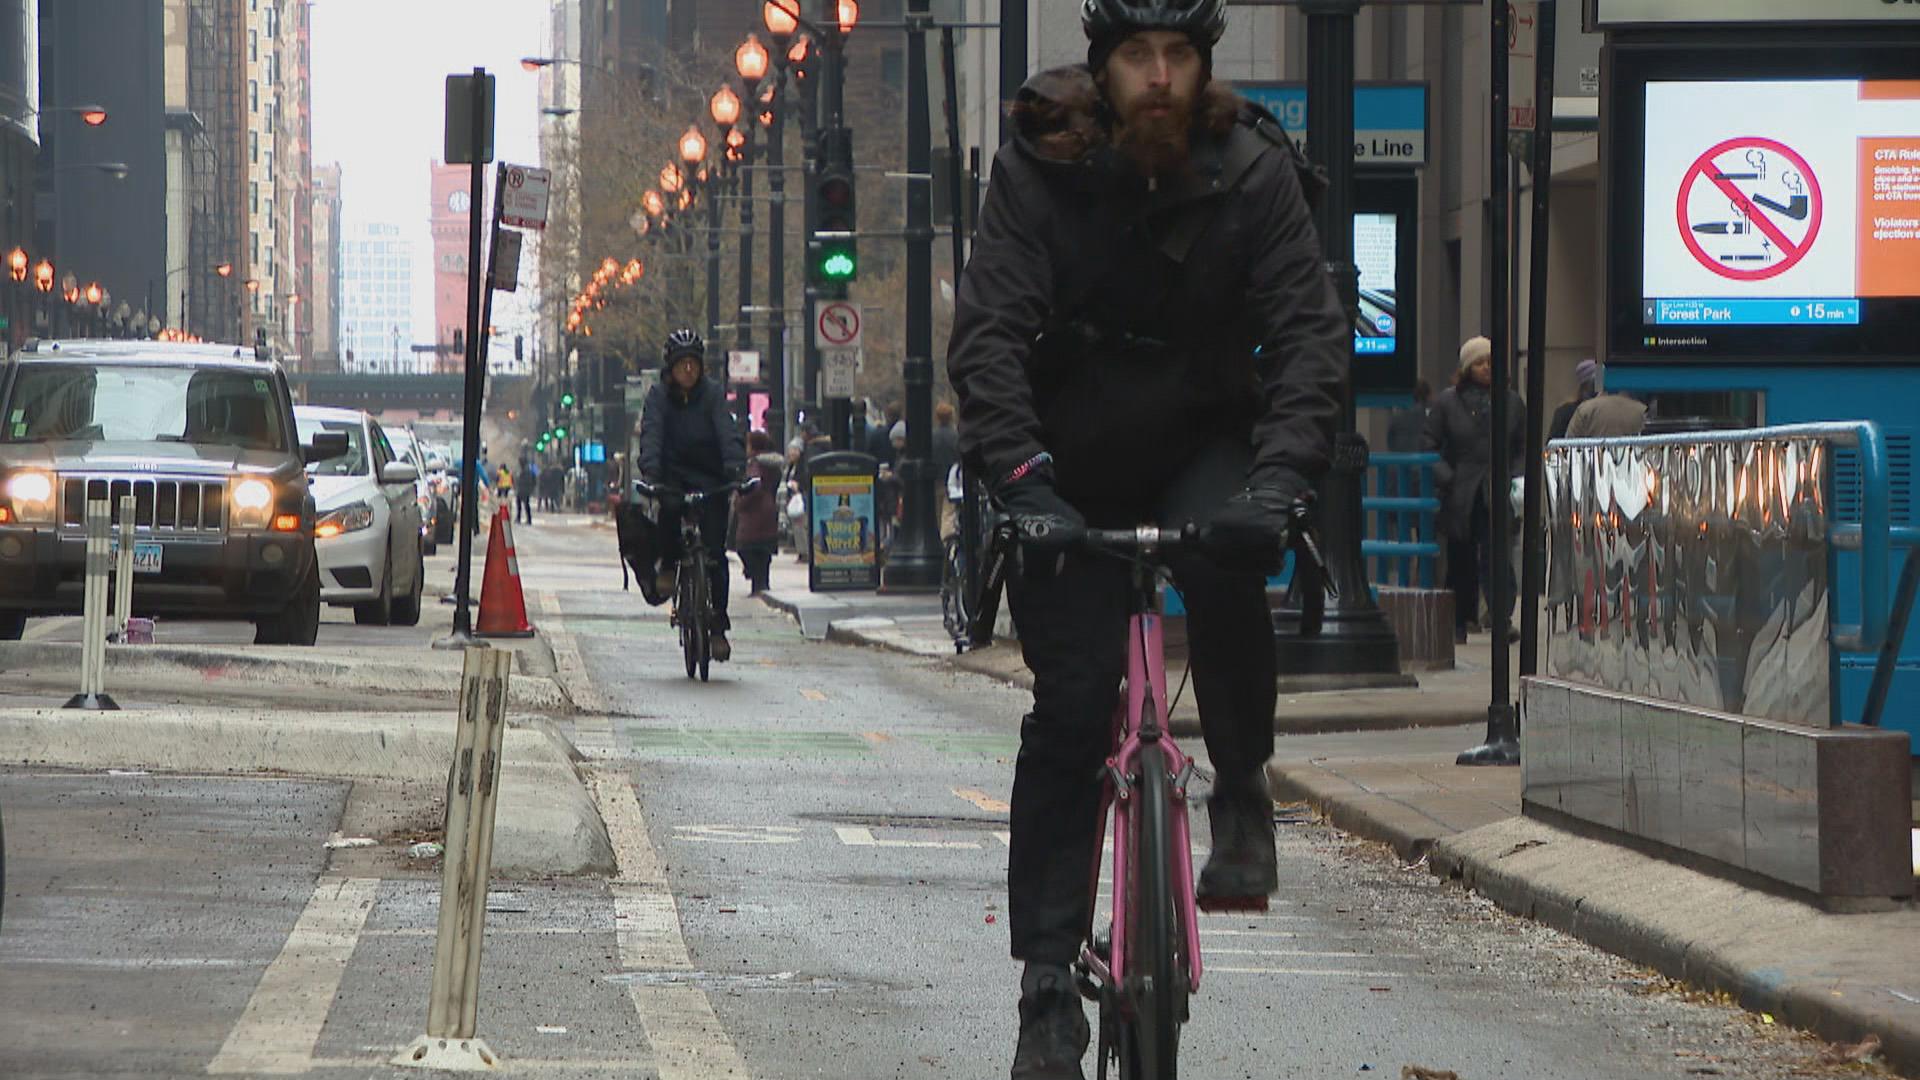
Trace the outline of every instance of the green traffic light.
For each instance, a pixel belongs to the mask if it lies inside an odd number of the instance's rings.
[[[566,393],[561,396],[560,403],[562,408],[572,408],[575,402],[575,396],[571,393]]]
[[[855,258],[849,253],[843,251],[830,254],[822,264],[822,273],[828,280],[848,280],[853,278],[856,270]]]
[[[557,427],[554,432],[554,437],[557,439],[563,439],[567,438],[567,429],[564,427]]]

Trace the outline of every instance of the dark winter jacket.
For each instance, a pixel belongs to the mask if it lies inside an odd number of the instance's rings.
[[[720,387],[704,377],[686,395],[665,378],[651,390],[644,404],[638,463],[641,474],[649,480],[682,489],[705,490],[719,487],[740,475],[745,465],[745,448]]]
[[[1271,117],[1216,83],[1206,88],[1189,175],[1152,186],[1109,143],[1097,90],[1084,66],[1041,73],[1022,89],[1015,108],[1020,134],[997,154],[974,249],[960,284],[947,364],[958,399],[961,455],[985,477],[1000,478],[1044,450],[1054,455],[1057,491],[1078,506],[1134,507],[1154,498],[1202,446],[1224,435],[1248,438],[1256,451],[1251,478],[1293,488],[1315,483],[1329,462],[1351,329],[1326,274],[1303,187],[1303,160]]]
[[[760,479],[759,487],[752,492],[739,496],[735,504],[736,523],[735,538],[737,549],[742,550],[755,546],[771,547],[776,543],[778,534],[778,517],[786,501],[778,489],[785,459],[774,453],[763,453],[752,458],[748,467],[750,476]]]
[[[1428,414],[1425,449],[1442,456],[1435,468],[1435,479],[1442,501],[1439,524],[1445,534],[1461,542],[1471,537],[1476,494],[1494,494],[1489,482],[1492,458],[1492,396],[1488,389],[1468,380],[1437,395]],[[1524,405],[1520,396],[1509,391],[1508,447],[1511,476],[1525,475]],[[1507,485],[1503,481],[1497,493],[1505,498]]]

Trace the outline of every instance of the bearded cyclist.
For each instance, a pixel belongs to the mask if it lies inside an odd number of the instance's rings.
[[[1076,549],[1086,527],[1127,528],[1146,521],[1211,524],[1212,556],[1179,557],[1172,565],[1188,611],[1193,682],[1216,780],[1207,806],[1213,846],[1197,886],[1203,903],[1268,896],[1279,884],[1265,762],[1272,753],[1276,658],[1263,572],[1277,563],[1292,503],[1307,494],[1329,464],[1351,331],[1324,266],[1304,187],[1315,178],[1273,117],[1212,80],[1212,51],[1227,25],[1224,0],[1083,0],[1089,64],[1038,74],[1020,91],[1013,110],[1019,135],[998,153],[972,256],[960,285],[948,367],[960,405],[962,453],[1017,524],[1022,566],[1008,586],[1021,646],[1034,678],[1034,708],[1024,719],[1012,797],[1009,881],[1012,956],[1024,962],[1013,1080],[1079,1079],[1090,1031],[1069,971],[1090,929],[1102,767],[1124,663],[1130,572],[1125,563]]]
[[[676,329],[664,344],[662,378],[645,399],[637,465],[645,479],[683,492],[716,489],[743,476],[746,462],[745,448],[722,388],[706,376],[704,340],[692,329]],[[716,497],[701,504],[699,526],[708,557],[709,596],[713,612],[709,635],[712,659],[724,663],[730,659],[726,541],[729,501]],[[680,528],[681,503],[676,499],[662,499],[655,535],[660,556],[655,586],[659,595],[672,595],[676,582],[675,567],[683,555]]]

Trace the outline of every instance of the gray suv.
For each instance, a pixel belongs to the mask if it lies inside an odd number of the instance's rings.
[[[314,505],[304,464],[344,452],[337,435],[303,448],[297,440],[288,383],[278,363],[258,360],[250,349],[140,341],[33,341],[0,366],[0,639],[19,639],[29,616],[80,614],[84,589],[85,509],[89,499],[109,499],[117,528],[121,496],[135,497],[134,611],[147,615],[250,620],[260,644],[313,645],[319,623],[320,585],[314,550]]]

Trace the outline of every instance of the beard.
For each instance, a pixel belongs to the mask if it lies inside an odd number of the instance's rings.
[[[1174,175],[1186,169],[1191,155],[1190,134],[1195,118],[1194,99],[1166,92],[1147,94],[1117,109],[1119,123],[1115,139],[1116,146],[1146,177],[1158,179]],[[1158,108],[1165,108],[1165,112],[1154,112]]]

